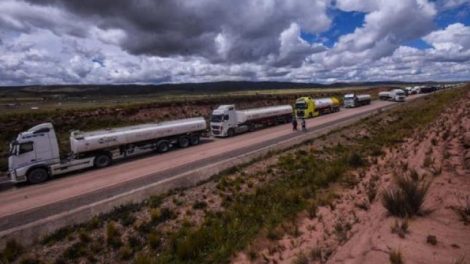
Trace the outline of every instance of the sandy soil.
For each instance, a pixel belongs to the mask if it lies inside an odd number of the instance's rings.
[[[421,132],[410,136],[403,144],[387,150],[384,156],[376,160],[371,159],[373,165],[366,169],[352,173],[360,180],[353,188],[345,186],[336,186],[336,192],[341,194],[331,205],[320,207],[315,218],[305,213],[299,215],[296,222],[287,224],[295,226],[296,233],[286,233],[279,241],[271,241],[265,238],[258,239],[251,247],[234,258],[232,263],[388,263],[391,251],[400,251],[404,263],[468,263],[470,259],[470,226],[459,217],[455,210],[470,203],[470,98],[470,93],[466,93],[468,98],[449,108],[434,122]],[[426,215],[407,220],[408,230],[400,235],[390,229],[397,223],[401,224],[406,221],[390,216],[380,201],[382,191],[392,184],[393,175],[408,174],[414,170],[423,178],[432,182],[424,204]],[[256,252],[259,257],[250,260],[249,252]]]

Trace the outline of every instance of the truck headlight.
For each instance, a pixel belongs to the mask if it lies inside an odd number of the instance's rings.
[[[11,179],[16,178],[16,170],[12,169],[13,170],[9,170],[9,178]]]

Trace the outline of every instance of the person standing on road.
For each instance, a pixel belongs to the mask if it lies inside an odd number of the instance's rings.
[[[297,119],[295,116],[292,118],[292,126],[294,131],[298,130],[297,129],[297,124],[298,126]]]
[[[305,133],[306,129],[306,123],[304,118],[302,118],[301,121],[302,131],[304,131]]]

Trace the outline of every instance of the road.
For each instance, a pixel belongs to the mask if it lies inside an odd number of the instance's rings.
[[[304,132],[292,132],[290,124],[286,124],[228,138],[203,140],[202,144],[184,149],[179,149],[163,154],[158,154],[121,162],[107,168],[87,171],[54,179],[43,184],[10,188],[0,192],[0,231],[4,230],[83,205],[87,204],[167,178],[203,166],[228,158],[237,156],[249,151],[255,150],[295,136]],[[396,103],[380,101],[373,101],[371,105],[350,109],[343,109],[339,112],[307,120],[307,127],[310,132],[322,126],[363,114]],[[409,96],[408,100],[413,100]]]

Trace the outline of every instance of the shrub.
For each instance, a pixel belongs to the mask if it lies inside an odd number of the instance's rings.
[[[307,208],[307,212],[310,219],[312,219],[316,217],[318,209],[318,206],[316,202],[313,202],[309,203],[309,204]]]
[[[434,162],[434,161],[431,157],[430,155],[426,155],[426,156],[423,162],[423,167],[426,168],[430,167]]]
[[[353,152],[353,153],[349,155],[348,159],[348,163],[351,167],[356,168],[364,165],[365,163],[363,159],[360,154],[356,153],[358,152]]]
[[[322,259],[322,248],[320,247],[316,247],[312,249],[310,253],[310,256],[313,261],[321,261]]]
[[[368,211],[370,208],[370,204],[365,200],[360,201],[362,202],[355,203],[355,205],[356,207],[365,211]]]
[[[308,264],[309,262],[308,257],[303,253],[299,253],[301,254],[297,255],[296,259],[294,259],[293,264]]]
[[[281,239],[282,235],[279,231],[274,228],[269,228],[267,233],[267,237],[268,239],[273,241]]]
[[[106,243],[114,248],[118,248],[122,245],[121,236],[119,231],[115,225],[114,222],[109,222],[106,227]]]
[[[391,264],[402,264],[404,263],[402,255],[400,251],[398,250],[392,250],[389,254],[389,259]]]
[[[20,261],[20,264],[39,264],[44,263],[41,260],[36,257],[29,256],[24,258],[23,257]]]
[[[247,253],[248,258],[252,261],[256,260],[256,259],[258,255],[258,254],[254,249],[250,249]]]
[[[408,221],[406,218],[404,221],[400,221],[396,220],[394,224],[391,228],[391,232],[398,235],[401,238],[405,238],[406,234],[408,234],[409,233],[408,228]]]
[[[425,197],[429,188],[430,184],[421,180],[415,180],[409,177],[405,176],[395,177],[395,182],[396,186],[392,186],[389,190],[385,190],[382,195],[382,204],[389,212],[392,215],[400,217],[410,217],[416,215],[422,214],[422,204],[424,203]]]
[[[151,222],[154,224],[158,224],[166,221],[175,217],[174,213],[171,209],[164,207],[166,208],[158,209],[152,209],[150,210]]]
[[[7,241],[6,245],[2,253],[2,258],[0,258],[0,260],[5,259],[7,263],[10,262],[12,262],[18,258],[24,251],[24,249],[22,245],[18,243],[14,240],[10,240],[8,241]]]
[[[193,205],[193,209],[205,209],[207,207],[207,203],[204,201],[196,201]]]
[[[75,260],[79,258],[87,255],[87,250],[85,244],[81,242],[76,242],[66,249],[63,253],[63,258],[69,260]]]
[[[133,263],[136,264],[155,264],[158,262],[155,259],[148,255],[140,254],[138,254]]]
[[[125,247],[121,247],[118,253],[119,257],[123,260],[128,260],[132,257],[133,253],[132,248],[131,248],[128,246],[123,246]]]
[[[428,235],[426,241],[428,243],[432,245],[436,245],[437,244],[437,240],[436,236],[432,235]]]
[[[453,209],[457,214],[460,218],[464,225],[468,225],[470,222],[470,196],[467,196],[464,201],[460,206],[454,206]]]
[[[346,222],[342,219],[339,219],[338,222],[335,223],[334,228],[334,232],[338,241],[341,243],[347,240],[347,234],[349,230],[351,230],[352,227],[350,223]]]
[[[141,239],[136,235],[129,235],[127,239],[129,245],[134,252],[136,251],[140,251],[142,249],[143,245],[143,243]]]
[[[160,245],[160,237],[158,233],[154,231],[155,232],[151,232],[148,236],[148,240],[149,246],[153,249],[155,249],[159,247]]]
[[[88,235],[84,229],[80,229],[79,234],[79,240],[84,243],[87,243],[91,241],[91,237]]]
[[[162,204],[163,200],[163,196],[152,196],[148,199],[148,203],[149,207],[153,208],[157,208],[158,207]]]
[[[75,228],[73,226],[69,227],[62,228],[47,236],[40,242],[44,245],[52,244],[52,243],[63,240],[74,232]]]
[[[134,212],[138,211],[140,208],[140,204],[134,203],[129,203],[131,204],[122,205],[114,208],[110,213],[106,215],[107,219],[114,221],[119,221],[122,225],[127,226],[131,224],[135,221],[135,217],[131,214]]]

